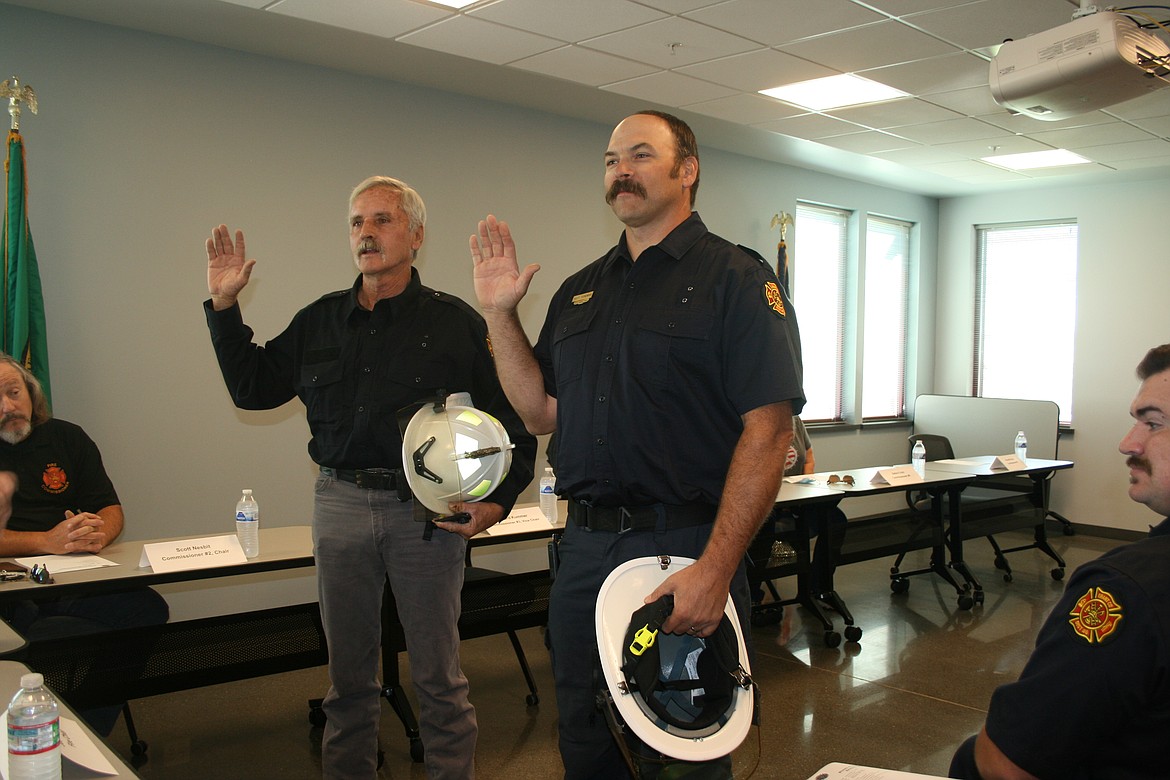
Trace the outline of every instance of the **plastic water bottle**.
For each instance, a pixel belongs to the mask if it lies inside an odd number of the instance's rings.
[[[259,532],[260,516],[258,504],[253,497],[251,489],[244,489],[242,496],[236,507],[236,526],[237,536],[246,557],[250,559],[258,556],[260,552]]]
[[[541,511],[551,524],[556,524],[558,520],[558,512],[556,491],[556,482],[554,472],[551,467],[546,467],[544,475],[539,482],[539,503]]]
[[[912,466],[919,476],[925,477],[926,461],[926,449],[923,440],[917,440],[914,445],[912,451]]]
[[[8,707],[8,780],[60,780],[62,771],[58,704],[52,693],[45,688],[42,673],[26,673],[20,678],[21,689],[16,693]]]
[[[1014,442],[1014,447],[1015,455],[1022,461],[1026,462],[1027,454],[1027,440],[1024,432],[1022,430],[1017,433]]]

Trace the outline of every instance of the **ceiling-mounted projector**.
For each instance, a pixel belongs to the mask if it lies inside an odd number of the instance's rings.
[[[1011,111],[1046,121],[1057,121],[1119,103],[1167,86],[1166,76],[1170,47],[1159,37],[1141,28],[1131,19],[1116,12],[1102,11],[1078,17],[1067,24],[1017,41],[1011,40],[1004,43],[990,64],[990,88],[995,102]]]

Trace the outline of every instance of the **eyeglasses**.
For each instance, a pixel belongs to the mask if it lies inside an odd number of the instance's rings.
[[[853,475],[848,475],[840,476],[836,474],[831,474],[826,481],[828,485],[843,484],[853,487],[855,485],[855,481]]]

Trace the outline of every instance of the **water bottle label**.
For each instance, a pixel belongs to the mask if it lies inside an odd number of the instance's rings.
[[[47,723],[28,726],[15,726],[10,722],[8,726],[8,736],[9,754],[20,756],[35,755],[47,752],[56,748],[60,743],[59,721],[55,719]]]
[[[553,494],[554,491],[552,486],[546,485],[540,488],[540,492],[543,494]]]

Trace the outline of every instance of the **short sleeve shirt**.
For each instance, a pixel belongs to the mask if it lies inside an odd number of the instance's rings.
[[[660,243],[631,260],[624,238],[607,254],[567,279],[553,298],[535,350],[548,393],[558,400],[558,493],[597,505],[718,504],[732,454],[742,431],[742,414],[768,404],[789,401],[797,413],[804,403],[799,337],[793,308],[768,265],[708,230],[695,212]]]
[[[1018,766],[1042,778],[1165,778],[1170,766],[1170,610],[1170,523],[1168,519],[1152,530],[1149,538],[1120,547],[1077,569],[1040,632],[1034,651],[1018,681],[998,688],[993,695],[986,725],[991,740]]]
[[[65,511],[95,512],[108,506],[120,504],[116,491],[104,468],[100,451],[83,429],[73,423],[58,419],[51,419],[36,426],[25,440],[14,445],[0,441],[0,468],[15,472],[19,479],[19,487],[13,499],[13,511],[7,527],[16,531],[48,531],[65,519]]]

